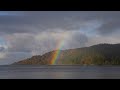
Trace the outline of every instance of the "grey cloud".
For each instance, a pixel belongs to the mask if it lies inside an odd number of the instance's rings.
[[[60,44],[61,44],[59,40],[60,37],[61,39],[61,37],[52,36],[52,34],[47,32],[45,34],[45,32],[43,33],[39,33],[39,38],[36,39],[34,34],[15,34],[8,36],[6,36],[8,45],[7,44],[8,48],[8,51],[11,52],[27,52],[25,53],[29,52],[28,53],[36,52],[36,54],[43,54],[49,51],[54,50],[55,50],[59,43]],[[81,47],[85,46],[85,44],[87,41],[87,36],[82,34],[79,32],[69,32],[69,36],[65,41],[66,44],[62,46],[64,46],[63,49],[73,48],[77,47]],[[44,37],[41,36],[43,35]],[[38,36],[37,34],[36,36]],[[62,36],[62,33],[61,34]],[[42,38],[44,39],[41,39]]]
[[[77,43],[78,41],[81,46],[79,47],[84,46],[85,46],[85,44],[88,40],[87,36],[82,34],[76,33],[73,38],[75,41],[76,39]]]
[[[24,33],[29,32],[27,33],[39,32],[45,30],[52,29],[50,30],[58,28],[68,30],[79,30],[77,29],[81,28],[81,23],[86,22],[90,20],[101,20],[105,21],[108,20],[112,20],[120,18],[120,12],[116,12],[102,11],[103,12],[99,11],[77,11],[79,12],[75,11],[32,11],[24,12],[25,11],[19,13],[15,16],[8,16],[10,15],[4,16],[0,16],[0,32],[11,33]],[[21,13],[23,14],[21,15],[19,15]]]
[[[69,43],[68,47],[71,48],[76,48],[85,47],[87,45],[85,45],[88,41],[88,37],[84,34],[79,33],[81,32],[74,32],[71,37],[70,41],[67,43]]]
[[[68,34],[69,36],[63,40],[65,42],[61,42],[64,43],[60,49],[65,50],[63,49],[67,49],[76,48],[85,47],[87,42],[88,42],[88,37],[84,34],[80,33],[82,32],[76,31],[72,31],[68,32]],[[61,44],[62,43],[60,43],[60,44]]]
[[[0,52],[4,51],[6,49],[4,47],[0,47]]]
[[[30,48],[30,46],[35,44],[35,40],[33,35],[27,34],[12,34],[14,35],[6,36],[7,37],[8,49],[9,51],[14,52],[31,52],[32,48],[31,46]]]
[[[103,35],[112,34],[110,33],[115,33],[116,31],[120,31],[120,20],[118,19],[116,20],[112,21],[114,20],[110,21],[109,21],[105,23],[99,28],[98,29],[99,33]]]

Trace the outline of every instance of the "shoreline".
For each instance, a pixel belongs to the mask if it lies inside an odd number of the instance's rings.
[[[25,67],[30,66],[74,66],[72,67],[76,66],[87,67],[88,66],[89,68],[89,66],[93,67],[91,66],[96,67],[108,67],[112,66],[116,67],[120,66],[120,65],[80,65],[76,64],[72,65],[66,65],[68,64],[64,65],[37,65],[33,64],[35,65],[25,64],[27,65],[23,64],[19,64],[13,65],[14,64],[10,65],[0,65],[1,66],[27,66]]]

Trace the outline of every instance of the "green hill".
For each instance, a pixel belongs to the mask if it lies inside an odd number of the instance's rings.
[[[62,64],[71,65],[75,64],[86,65],[120,65],[120,44],[97,44],[99,45],[95,45],[88,47],[81,48],[71,49],[65,50],[61,50],[57,61],[56,64],[60,65]],[[30,58],[14,63],[12,64],[32,64],[33,66],[33,64],[37,65],[35,64],[42,65],[49,65],[53,57],[53,56],[56,52],[57,51],[52,51],[50,52],[43,54],[45,55],[39,56],[41,55],[35,56],[34,56]]]

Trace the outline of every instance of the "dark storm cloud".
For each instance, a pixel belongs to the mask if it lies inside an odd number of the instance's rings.
[[[8,15],[4,15],[0,16],[0,32],[9,33],[24,33],[29,32],[27,33],[39,32],[45,30],[50,30],[58,28],[66,30],[78,30],[82,27],[81,24],[81,23],[86,22],[90,20],[101,20],[105,22],[110,21],[108,20],[113,20],[113,21],[120,18],[120,12],[99,11],[95,12],[96,11],[78,11],[80,12],[72,11],[37,11],[31,11],[25,12],[26,11],[22,12],[15,12],[18,14],[11,16],[13,15],[9,15],[9,14],[14,12],[7,12],[9,13]]]
[[[59,28],[68,28],[72,25],[68,24],[70,23],[64,20],[64,16],[62,15],[61,17],[60,15],[55,13],[53,14],[52,14],[48,12],[28,12],[23,15],[19,16],[20,15],[13,16],[9,15],[5,16],[0,16],[0,30],[1,32],[10,33],[17,33],[15,32],[19,33],[24,32],[22,33],[26,32],[30,32],[29,33],[37,31],[40,31],[48,29]],[[32,28],[34,29],[29,29]]]

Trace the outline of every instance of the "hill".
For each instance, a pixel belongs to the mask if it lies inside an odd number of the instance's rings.
[[[88,47],[80,48],[64,50],[60,50],[59,52],[60,52],[57,59],[55,64],[59,65],[63,64],[68,65],[78,64],[83,65],[120,65],[120,44],[97,44],[99,45],[95,45]],[[58,53],[58,50],[54,50],[56,51],[52,51],[44,54],[45,55],[40,55],[34,56],[30,58],[13,63],[14,64],[20,64],[24,65],[22,64],[39,65],[48,65],[52,64],[51,61],[52,59],[53,61],[53,57]]]

